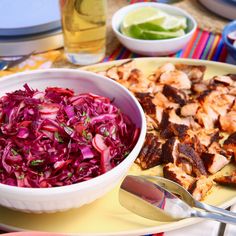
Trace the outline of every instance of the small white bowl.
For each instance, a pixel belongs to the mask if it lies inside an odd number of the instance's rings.
[[[133,52],[143,55],[152,56],[158,56],[169,55],[175,53],[183,48],[189,41],[193,35],[196,29],[197,24],[194,18],[189,14],[183,10],[177,7],[172,6],[167,4],[155,3],[148,2],[144,3],[138,3],[129,5],[124,7],[120,9],[113,15],[112,22],[112,28],[118,39],[124,46]],[[126,15],[130,12],[138,8],[146,7],[147,6],[155,7],[162,10],[170,14],[178,16],[185,16],[187,19],[187,25],[188,25],[186,34],[180,37],[170,39],[156,40],[144,40],[136,39],[123,35],[120,31],[120,27],[123,20]]]
[[[25,188],[0,184],[0,205],[10,208],[22,211],[38,213],[47,212],[47,213],[67,210],[72,208],[76,208],[89,203],[102,196],[116,186],[125,175],[139,153],[145,139],[146,129],[146,122],[144,112],[136,98],[124,87],[112,80],[94,73],[72,69],[50,69],[46,70],[40,70],[15,74],[1,79],[0,92],[0,97],[8,92],[12,92],[18,89],[22,89],[23,85],[26,83],[31,87],[35,89],[42,90],[48,87],[53,86],[72,89],[77,93],[82,93],[91,92],[111,99],[115,98],[114,104],[121,109],[124,113],[129,115],[131,120],[140,128],[140,132],[138,140],[135,146],[128,156],[118,165],[111,170],[95,178],[79,183],[61,187],[43,188]]]

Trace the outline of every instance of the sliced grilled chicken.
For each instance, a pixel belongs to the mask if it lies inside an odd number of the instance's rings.
[[[135,162],[140,165],[140,166],[143,170],[148,169],[161,163],[161,151],[160,147],[161,143],[158,141],[158,137],[151,133],[147,133],[145,142],[142,148],[140,153]]]
[[[201,176],[196,179],[196,180],[188,189],[190,193],[191,193],[194,198],[195,199],[199,201],[204,199],[209,191],[212,187],[213,185],[213,181],[205,176]]]
[[[225,86],[234,86],[236,83],[235,84],[236,80],[235,82],[230,76],[224,75],[226,76],[214,76],[211,81],[212,82],[216,84],[219,84]]]
[[[175,136],[180,138],[180,139],[184,138],[187,134],[187,132],[189,128],[188,126],[181,124],[179,124],[173,123],[169,121],[170,117],[169,113],[170,109],[167,109],[163,111],[161,122],[159,126],[160,130],[160,136],[163,138],[170,138]]]
[[[176,103],[177,103],[181,106],[185,105],[186,103],[187,96],[186,95],[184,92],[169,85],[165,84],[163,88],[163,89],[162,93],[167,97],[169,101]]]
[[[220,116],[220,120],[219,118],[221,128],[222,130],[227,132],[231,134],[232,133],[236,132],[236,111],[231,111],[229,112],[225,115],[224,116]]]
[[[230,159],[220,154],[216,153],[215,154],[209,153],[203,153],[202,156],[201,156],[204,163],[205,167],[209,173],[214,174],[216,173],[224,167],[230,162]]]
[[[208,87],[206,82],[202,83],[196,83],[192,85],[191,91],[194,93],[198,94],[202,94],[203,92],[208,90]]]
[[[145,114],[147,125],[147,131],[151,131],[156,130],[158,129],[158,125],[156,120],[150,117],[149,115]]]
[[[190,89],[191,87],[191,82],[186,73],[185,73],[181,71],[176,70],[174,71],[168,71],[161,74],[159,82],[163,84],[171,85],[172,86],[178,89]]]
[[[182,71],[187,74],[187,75],[192,82],[194,83],[201,82],[203,80],[206,69],[206,66],[202,65],[190,65],[182,64],[178,64],[174,66],[177,68],[175,69]]]
[[[233,133],[225,140],[223,145],[224,149],[233,153],[234,153],[234,158],[236,163],[236,132],[235,132]]]
[[[120,79],[123,80],[127,80],[130,76],[131,72],[135,67],[135,62],[134,60],[130,60],[122,64],[117,67],[117,72],[119,76]]]
[[[194,183],[195,179],[195,178],[185,173],[181,167],[179,167],[172,163],[167,163],[163,168],[163,173],[164,177],[173,181],[179,184],[185,188],[186,189],[187,189]]]
[[[195,116],[199,107],[199,104],[197,103],[189,103],[181,107],[181,115],[185,117],[190,116]]]
[[[153,76],[155,79],[155,81],[159,81],[160,80],[160,76],[164,73],[166,72],[170,72],[175,71],[175,65],[174,65],[171,63],[165,63],[165,64],[156,69],[155,74],[154,72]]]
[[[218,177],[214,178],[214,181],[219,184],[229,186],[236,187],[236,172],[233,172],[231,175]]]
[[[221,138],[219,131],[219,129],[201,129],[194,131],[194,133],[198,138],[201,144],[205,146],[206,147],[207,147],[213,143],[214,142],[218,142]]]
[[[143,75],[143,73],[138,69],[135,69],[131,70],[131,71],[127,79],[131,84],[137,84],[143,80],[144,80]]]
[[[198,154],[190,145],[179,143],[178,146],[178,153],[179,157],[178,162],[181,162],[181,158],[182,159],[186,161],[192,165],[193,169],[193,173],[197,176],[206,175],[207,177],[207,173],[204,164],[202,160]]]
[[[113,66],[106,71],[106,76],[114,80],[119,80],[120,78],[118,74],[118,71],[116,66]]]
[[[178,148],[179,140],[175,137],[173,137],[169,139],[162,145],[162,150],[161,159],[162,163],[166,164],[172,162],[170,163],[175,163],[177,162],[178,154]]]
[[[202,200],[212,187],[212,182],[206,175],[216,173],[230,162],[231,157],[234,155],[236,163],[236,74],[220,75],[212,77],[210,80],[203,80],[206,69],[205,65],[191,65],[166,63],[154,70],[151,75],[145,75],[146,72],[135,68],[135,62],[131,60],[118,66],[114,66],[102,73],[120,83],[134,93],[143,107],[146,115],[148,134],[144,145],[136,161],[142,169],[146,169],[151,168],[157,165],[164,164],[163,172],[165,177],[173,180],[190,190],[196,200]],[[218,183],[235,185],[236,177],[232,176],[217,178]],[[225,135],[230,135],[224,142],[223,147],[219,144]]]
[[[151,97],[150,93],[137,93],[135,94],[139,101],[146,114],[153,118],[157,117],[156,116],[156,108],[153,102],[152,101],[153,98]]]

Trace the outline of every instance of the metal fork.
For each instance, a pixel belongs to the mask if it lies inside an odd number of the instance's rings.
[[[32,52],[28,54],[20,57],[20,58],[13,60],[8,60],[0,59],[0,70],[5,70],[15,66],[19,64],[29,58],[34,52]]]

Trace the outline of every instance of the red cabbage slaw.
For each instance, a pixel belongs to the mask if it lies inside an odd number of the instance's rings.
[[[0,183],[9,185],[22,187],[43,188],[68,185],[88,180],[104,173],[110,170],[119,164],[129,154],[136,142],[140,130],[131,121],[128,116],[122,113],[108,98],[89,93],[75,95],[73,90],[55,87],[50,87],[43,91],[33,90],[25,83],[24,89],[9,93],[0,98]]]

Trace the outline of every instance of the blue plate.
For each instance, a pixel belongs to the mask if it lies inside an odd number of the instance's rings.
[[[0,0],[0,36],[18,36],[35,34],[42,33],[49,31],[54,30],[61,27],[60,16],[59,3],[58,5],[59,0]]]
[[[230,55],[236,60],[236,46],[235,48],[228,38],[228,34],[231,32],[236,31],[236,20],[234,21],[233,21],[226,25],[223,31],[222,35],[223,41],[225,44]]]

